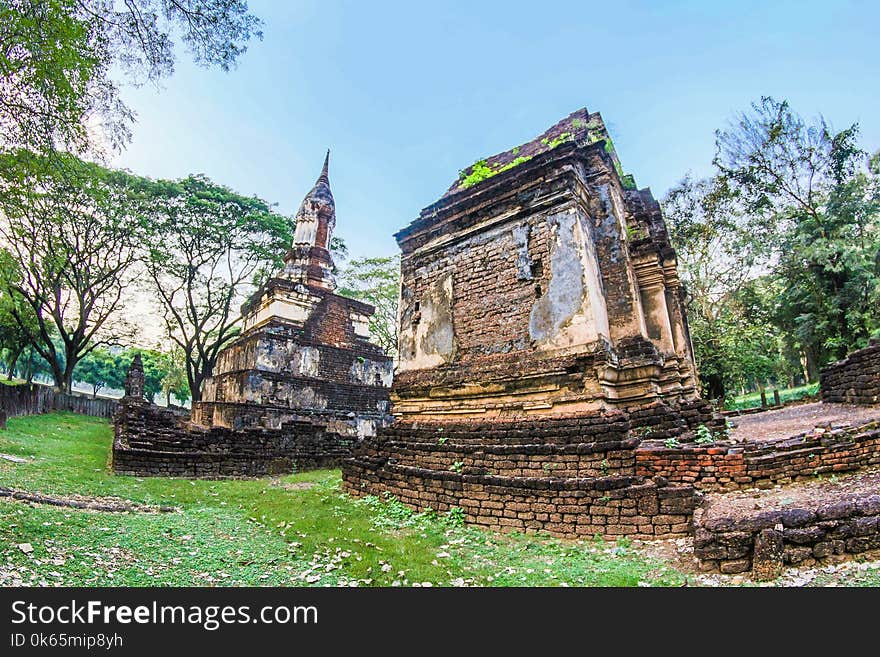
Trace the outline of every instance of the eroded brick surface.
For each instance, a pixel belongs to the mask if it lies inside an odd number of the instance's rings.
[[[351,453],[352,446],[388,422],[388,388],[391,382],[391,359],[369,340],[368,322],[375,309],[367,303],[336,295],[329,244],[335,222],[335,205],[329,184],[327,159],[323,171],[297,212],[294,242],[284,259],[284,268],[251,297],[242,309],[244,333],[221,352],[212,376],[203,383],[201,401],[194,403],[190,423],[142,402],[142,372],[133,366],[116,423],[113,466],[116,472],[189,476],[243,476],[335,465]]]
[[[498,173],[470,186],[471,166],[443,197],[396,235],[403,254],[398,366],[391,394],[396,423],[366,440],[344,467],[345,487],[354,494],[392,493],[418,508],[460,506],[473,523],[547,532],[563,535],[672,535],[687,532],[696,494],[693,486],[671,486],[636,474],[636,449],[643,438],[680,438],[701,424],[718,426],[709,405],[699,399],[675,259],[657,201],[622,171],[600,116],[580,109],[531,142],[488,159],[482,165]]]

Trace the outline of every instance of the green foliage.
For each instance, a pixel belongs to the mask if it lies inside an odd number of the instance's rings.
[[[679,268],[687,293],[687,311],[703,393],[712,398],[722,398],[734,389],[745,391],[770,383],[795,387],[797,383],[816,381],[821,365],[863,345],[880,331],[880,182],[875,166],[857,146],[857,125],[835,133],[822,119],[808,125],[785,103],[766,97],[738,116],[729,128],[717,133],[716,177],[696,182],[686,177],[663,201],[670,237],[679,255]]]
[[[546,138],[541,139],[541,143],[546,146],[551,150],[562,144],[572,140],[574,138],[573,133],[568,132],[564,132],[552,139]]]
[[[819,390],[819,382],[810,384],[780,391],[780,400],[783,404],[788,402],[802,399],[806,397],[813,397],[817,395]],[[760,392],[754,392],[732,398],[725,405],[726,410],[740,410],[760,407],[761,403]]]
[[[152,221],[142,260],[147,272],[149,282],[161,306],[168,335],[185,356],[188,387],[194,400],[199,400],[202,382],[211,374],[219,352],[240,332],[239,315],[240,304],[281,264],[281,258],[292,241],[293,225],[289,218],[279,214],[263,199],[241,195],[200,175],[193,175],[180,180],[144,180],[143,204]]]
[[[176,347],[171,353],[167,354],[167,367],[166,372],[161,381],[162,394],[165,396],[166,404],[170,405],[172,395],[181,402],[184,402],[191,397],[186,370],[186,359],[184,351]]]
[[[19,265],[8,249],[0,249],[0,281],[7,281],[9,286],[0,286],[0,348],[3,354],[8,378],[12,379],[21,354],[28,350],[38,334],[39,328],[38,322],[32,308],[18,295],[10,291],[10,287],[21,284],[22,278]]]
[[[679,447],[680,447],[680,443],[677,438],[669,438],[664,441],[664,446],[669,449],[673,449]]]
[[[714,444],[715,440],[711,430],[706,425],[700,424],[695,431],[696,437],[695,443],[702,445],[707,445]]]
[[[124,172],[110,169],[61,153],[47,157],[20,150],[0,154],[0,235],[16,267],[0,267],[0,288],[18,304],[29,307],[28,316],[36,321],[36,334],[30,346],[50,365],[57,388],[69,391],[74,369],[78,361],[99,344],[112,344],[129,333],[130,327],[111,319],[120,305],[123,289],[130,283],[131,267],[150,225],[143,213],[143,180]],[[31,321],[14,311],[13,315],[24,330]]]
[[[175,62],[173,32],[180,36],[197,63],[228,70],[245,50],[245,43],[253,37],[261,37],[258,19],[248,13],[245,0],[189,0],[185,2],[158,2],[154,0],[127,0],[123,3],[98,0],[5,0],[0,6],[0,120],[0,149],[24,148],[45,153],[65,149],[82,152],[96,143],[86,126],[89,119],[96,116],[105,141],[118,148],[130,139],[129,128],[135,117],[121,101],[113,74],[121,72],[132,82],[156,81],[171,74]]]
[[[120,358],[104,348],[96,348],[91,351],[82,359],[78,362],[74,372],[74,379],[91,385],[93,389],[93,396],[97,396],[98,391],[104,388],[114,388],[118,389],[122,387],[126,372]]]
[[[457,473],[461,473],[463,468],[464,463],[461,461],[456,461],[450,466],[449,470]]]
[[[813,368],[863,345],[880,330],[880,212],[880,180],[866,153],[857,146],[858,125],[836,132],[822,119],[808,124],[784,102],[765,97],[740,116],[728,130],[718,132],[716,165],[753,221],[766,227],[762,238],[773,246],[772,276],[779,282],[779,294],[774,300],[774,322],[792,339],[791,350],[799,349],[813,364]]]
[[[467,188],[530,160],[532,156],[519,156],[505,165],[499,166],[494,168],[488,165],[486,160],[480,160],[470,167],[469,173],[465,173],[469,170],[461,170],[459,178],[459,184],[461,188]]]
[[[397,336],[396,332],[400,283],[400,265],[398,256],[390,257],[370,257],[351,261],[341,273],[337,293],[365,301],[376,308],[375,314],[371,317],[369,326],[371,338],[388,354],[394,356],[397,352]]]
[[[459,182],[460,187],[467,188],[472,186],[497,174],[491,167],[489,167],[486,160],[482,159],[474,163],[470,168],[469,174],[464,170],[460,171]]]

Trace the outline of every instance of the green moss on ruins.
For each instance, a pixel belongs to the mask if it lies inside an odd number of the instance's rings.
[[[568,132],[564,132],[554,139],[544,138],[541,141],[542,144],[546,146],[551,150],[564,143],[573,139],[573,134]]]
[[[622,186],[628,190],[636,190],[636,184],[633,176],[624,173],[617,156],[615,147],[599,115],[591,116],[581,109],[581,116],[569,117],[568,121],[562,121],[546,132],[544,137],[514,148],[506,153],[479,160],[472,165],[460,171],[456,182],[447,193],[451,193],[469,188],[494,176],[528,161],[537,155],[548,152],[563,144],[577,140],[581,144],[585,143],[592,144],[602,142],[605,150],[610,157],[621,181]]]
[[[515,167],[531,159],[531,157],[520,156],[516,158],[508,164],[495,168],[488,165],[486,159],[480,160],[470,167],[470,173],[465,170],[461,170],[459,178],[461,188],[468,188],[491,177]]]

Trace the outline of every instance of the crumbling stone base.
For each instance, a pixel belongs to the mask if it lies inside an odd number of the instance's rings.
[[[343,435],[329,431],[323,425],[306,421],[293,421],[282,424],[280,429],[251,428],[235,430],[224,427],[203,427],[190,423],[187,418],[139,399],[127,397],[122,400],[115,421],[115,433],[112,456],[112,469],[116,474],[197,478],[223,478],[273,475],[318,468],[337,467],[352,451],[357,439],[351,435]]]
[[[802,490],[796,503],[789,505],[786,495],[793,494],[790,489],[781,489],[769,503],[752,496],[744,496],[734,503],[720,495],[711,497],[694,514],[694,553],[702,570],[733,574],[751,570],[757,579],[773,579],[787,566],[807,566],[859,556],[880,555],[880,494],[876,493],[880,484],[880,472],[857,475],[850,481],[819,487],[808,496]]]

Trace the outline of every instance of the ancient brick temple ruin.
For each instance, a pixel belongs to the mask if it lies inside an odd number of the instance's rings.
[[[329,152],[322,173],[298,210],[293,245],[285,256],[283,270],[253,295],[242,308],[243,334],[220,353],[212,377],[204,382],[201,401],[193,405],[193,421],[204,426],[221,426],[237,429],[258,426],[278,428],[283,422],[306,418],[342,434],[371,435],[387,416],[388,392],[392,376],[391,358],[370,341],[368,324],[375,308],[361,301],[337,295],[329,244],[335,224],[335,205],[328,178]]]
[[[335,205],[328,176],[329,151],[320,176],[298,210],[293,245],[285,256],[283,270],[268,281],[242,306],[243,333],[220,354],[213,375],[203,384],[201,401],[194,403],[190,420],[144,402],[142,388],[128,389],[117,419],[113,463],[115,472],[188,476],[241,476],[336,465],[349,454],[354,444],[388,421],[388,393],[392,372],[391,358],[369,340],[368,323],[375,308],[363,302],[337,295],[329,244],[335,224]],[[129,376],[137,380],[137,363]]]
[[[416,507],[461,507],[472,522],[526,529],[546,529],[562,535],[603,534],[663,535],[686,532],[694,500],[693,487],[664,486],[636,474],[636,449],[644,438],[685,439],[698,424],[713,425],[712,409],[697,396],[695,369],[676,266],[659,205],[647,189],[637,189],[633,177],[624,174],[600,115],[580,109],[534,140],[466,168],[445,195],[396,236],[403,254],[398,366],[391,394],[396,423],[365,442],[343,470],[347,489],[356,494],[390,492]]]

